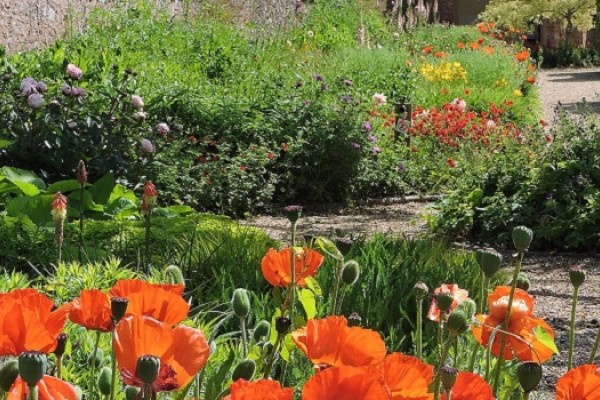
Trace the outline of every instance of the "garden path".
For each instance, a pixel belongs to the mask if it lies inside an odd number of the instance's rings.
[[[524,260],[523,271],[529,275],[531,282],[530,292],[536,297],[536,315],[546,320],[555,330],[557,345],[562,352],[546,365],[543,384],[537,398],[544,400],[553,399],[556,380],[566,372],[568,337],[572,289],[568,277],[568,267],[579,264],[585,266],[588,276],[586,283],[581,287],[577,314],[574,365],[586,364],[597,331],[600,327],[600,293],[597,289],[600,285],[600,258],[583,255],[568,256],[532,253]],[[409,236],[427,233],[426,215],[431,212],[431,202],[424,201],[396,202],[367,204],[349,208],[325,208],[313,210],[299,220],[298,231],[300,235],[313,236],[317,235],[362,236],[378,232]],[[600,68],[566,69],[541,70],[538,77],[539,93],[544,112],[544,119],[550,124],[554,118],[555,108],[559,105],[569,112],[577,112],[584,103],[600,113]],[[289,224],[284,216],[258,216],[241,223],[260,227],[273,237],[286,242],[289,238]],[[506,252],[505,260],[511,260],[512,255]],[[600,363],[600,355],[596,355],[595,364]]]

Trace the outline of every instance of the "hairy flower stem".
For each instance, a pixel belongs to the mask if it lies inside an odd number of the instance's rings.
[[[569,344],[568,361],[567,370],[570,370],[572,367],[573,351],[574,347],[575,331],[576,307],[577,308],[578,297],[579,287],[575,285],[574,289],[572,301],[571,318],[570,324],[569,339]]]
[[[283,342],[284,336],[284,335],[278,333],[278,335],[275,346],[274,346],[265,370],[263,375],[263,379],[268,379],[276,357]]]
[[[143,384],[143,400],[152,400],[152,388],[151,384]]]
[[[91,360],[92,360],[91,370],[90,377],[90,386],[89,384],[90,398],[94,399],[93,398],[94,391],[95,385],[95,380],[96,360],[96,356],[99,345],[100,337],[100,331],[96,331],[96,337]]]
[[[291,282],[289,290],[290,290],[291,294],[290,312],[291,330],[293,331],[295,328],[295,314],[296,292],[296,273],[295,262],[296,257],[295,253],[296,239],[296,222],[291,222],[291,249],[290,254],[291,276]]]
[[[417,316],[416,339],[416,354],[419,359],[422,359],[423,341],[422,343],[423,317],[422,315],[423,311],[423,298],[417,298]]]
[[[597,333],[593,347],[588,362],[589,364],[593,364],[596,353],[600,345],[600,328],[599,326]]]
[[[81,265],[83,262],[84,243],[83,239],[84,221],[84,204],[83,200],[84,196],[84,186],[82,183],[80,186],[80,193],[79,216],[79,226],[78,241],[79,247],[78,260]]]
[[[446,312],[441,310],[440,313],[440,322],[438,326],[437,337],[436,341],[437,345],[437,350],[439,355],[443,354],[442,343],[443,337],[444,323],[446,319]]]
[[[444,344],[441,356],[438,364],[437,373],[435,377],[434,396],[434,400],[439,400],[440,395],[441,383],[441,368],[444,367],[447,356],[448,356],[449,350],[453,343],[455,338],[456,338],[454,334],[449,336]]]
[[[343,269],[344,261],[342,257],[337,265],[333,297],[331,305],[331,308],[330,315],[337,315],[336,311],[337,311],[338,304],[337,300],[338,298],[341,281],[342,269]]]
[[[60,356],[56,356],[56,377],[59,379],[61,379],[62,373],[62,355]]]
[[[247,335],[246,322],[245,317],[240,317],[240,321],[242,340],[242,357],[245,359],[248,353],[248,344]]]
[[[489,286],[489,279],[484,273],[482,281],[480,297],[480,301],[478,309],[479,314],[483,314],[485,310],[485,306],[488,288]]]
[[[519,251],[517,260],[513,275],[512,284],[507,306],[506,315],[501,328],[502,332],[508,331],[514,296],[516,289],[517,279],[520,272],[524,255],[524,251]],[[496,368],[493,388],[493,392],[497,394],[500,381],[500,374],[504,358],[503,356],[506,345],[507,334],[502,333]]]
[[[468,367],[467,371],[472,372],[476,372],[474,370],[476,358],[478,354],[480,345],[478,342],[474,342],[472,348],[471,354],[469,360]]]
[[[37,385],[33,385],[35,386],[30,386],[28,387],[29,391],[28,400],[38,400],[38,390]]]
[[[111,383],[109,400],[114,400],[116,383],[117,371],[115,345],[114,346],[115,340],[115,331],[116,325],[111,332],[111,347],[112,351],[111,358]]]

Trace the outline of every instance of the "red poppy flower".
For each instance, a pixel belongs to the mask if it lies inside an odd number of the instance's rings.
[[[38,394],[38,400],[76,400],[78,397],[76,391],[70,384],[52,376],[45,375],[37,384]],[[6,400],[20,400],[27,399],[29,394],[29,389],[27,384],[19,375],[7,394]]]
[[[230,388],[231,394],[222,400],[292,400],[294,390],[291,388],[282,388],[279,382],[265,379],[262,379],[254,382],[250,382],[243,379],[239,379],[231,384]]]
[[[531,84],[534,84],[536,81],[535,77],[531,76],[528,76],[527,78],[527,82]]]
[[[493,55],[494,53],[494,48],[490,46],[486,46],[483,48],[483,52],[489,55]]]
[[[46,296],[33,289],[17,289],[0,296],[0,355],[12,355],[16,356],[26,351],[36,351],[47,353],[54,351],[57,343],[56,339],[62,330],[71,308],[70,304],[64,305],[53,311],[54,303]]]
[[[478,23],[477,26],[481,33],[485,33],[489,32],[489,31],[488,27],[484,24],[482,23]]]
[[[346,366],[339,366],[341,367],[329,368],[319,372],[308,380],[304,386],[302,393],[302,400],[386,400],[391,399],[390,393],[381,380],[381,376],[376,369],[368,369]]]
[[[471,42],[469,45],[469,46],[472,50],[476,50],[480,49],[480,44],[477,42]]]
[[[439,322],[440,320],[440,310],[437,304],[436,295],[445,292],[452,294],[454,298],[454,300],[450,308],[451,311],[458,306],[463,301],[469,297],[468,291],[459,288],[459,286],[455,284],[443,284],[434,290],[432,302],[428,311],[427,317],[431,320]],[[454,166],[450,165],[450,160],[454,162],[452,159],[448,159],[448,162],[451,168],[456,166],[455,162]]]
[[[488,383],[480,376],[473,373],[463,372],[459,372],[455,383],[452,389],[451,399],[458,400],[494,400],[494,398],[492,390]],[[441,400],[447,400],[446,393],[442,393]]]
[[[461,42],[458,42],[457,44],[457,48],[460,49],[465,49],[466,45],[465,47],[465,43]]]
[[[324,319],[317,319],[309,320],[306,326],[297,330],[292,333],[292,338],[300,350],[318,367],[328,367],[344,365],[351,366],[366,366],[378,363],[384,359],[386,352],[385,344],[378,332],[360,327],[348,327],[346,318],[342,316],[331,316]]]
[[[600,400],[600,370],[596,365],[586,364],[578,367],[569,371],[564,375],[558,379],[556,387],[556,400]]]
[[[108,332],[113,329],[113,323],[110,299],[109,295],[97,289],[82,290],[79,298],[72,302],[72,309],[69,318],[72,322],[82,326],[87,329],[96,330],[104,332]]]
[[[189,312],[189,305],[182,297],[183,289],[183,285],[153,284],[144,281],[133,279],[127,280],[120,280],[110,289],[109,295],[113,297],[120,297],[128,299],[128,303],[126,315],[145,315],[170,325],[174,325],[186,318]]]
[[[382,363],[384,379],[385,383],[391,394],[391,399],[396,400],[429,400],[433,398],[432,394],[428,392],[428,387],[433,378],[433,367],[425,363],[416,357],[406,355],[399,353],[394,353],[387,356]]]
[[[541,319],[533,318],[534,298],[521,289],[516,289],[513,300],[508,328],[510,334],[506,336],[506,343],[503,355],[503,359],[510,360],[515,357],[522,361],[532,361],[544,363],[552,356],[553,350],[537,338],[535,333],[537,329],[543,329],[553,341],[554,333],[551,327]],[[472,327],[472,331],[477,341],[486,348],[494,330],[495,336],[492,346],[492,353],[498,358],[503,334],[496,329],[502,326],[506,317],[509,296],[511,287],[507,286],[498,286],[493,292],[488,295],[488,304],[490,311],[490,315],[476,315],[479,323]]]
[[[529,59],[529,51],[527,49],[515,54],[516,61],[523,62]]]
[[[290,248],[286,248],[278,252],[272,247],[263,258],[261,264],[262,272],[265,278],[272,286],[283,287],[289,286],[291,282],[291,252]],[[314,275],[325,259],[320,253],[309,248],[294,248],[295,260],[295,273],[296,285],[303,287],[305,284],[305,278]]]
[[[202,332],[194,328],[183,326],[171,327],[167,324],[146,316],[130,316],[120,321],[116,328],[114,341],[115,353],[122,379],[128,385],[142,386],[142,382],[136,374],[137,361],[140,357],[150,355],[160,359],[160,368],[158,377],[152,385],[153,392],[172,391],[187,385],[206,363],[209,356],[209,346]]]
[[[432,46],[428,45],[426,46],[422,49],[422,53],[425,54],[430,54],[432,51]]]

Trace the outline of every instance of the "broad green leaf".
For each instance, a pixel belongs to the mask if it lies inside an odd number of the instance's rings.
[[[539,326],[534,329],[534,333],[536,337],[543,345],[552,350],[554,354],[559,354],[559,351],[550,333],[540,326]]]
[[[112,216],[125,215],[125,214],[130,215],[136,212],[138,208],[135,202],[129,199],[125,198],[117,198],[109,203],[105,208],[105,213]]]
[[[343,256],[333,241],[323,237],[317,237],[315,240],[315,246],[329,255],[339,260],[343,259]]]
[[[14,142],[3,139],[0,139],[0,149],[1,149],[5,148],[9,146]]]
[[[290,360],[290,356],[292,352],[295,348],[296,346],[292,339],[291,334],[288,333],[285,337],[283,343],[282,349],[280,355],[283,360],[287,362],[291,361]]]
[[[101,205],[95,203],[92,197],[92,194],[86,189],[83,193],[83,207],[84,211],[95,211],[100,213],[104,212],[104,207]],[[80,206],[81,191],[75,191],[67,196],[68,200],[68,206],[72,209],[79,210]]]
[[[157,207],[152,210],[152,216],[155,217],[174,218],[178,216],[178,214],[172,212],[167,208]]]
[[[194,211],[192,207],[184,205],[174,205],[172,206],[166,207],[166,208],[169,212],[174,213],[179,215],[183,215],[191,213]]]
[[[315,278],[309,276],[305,278],[305,282],[308,288],[313,291],[313,293],[317,296],[322,296],[322,290],[318,282]]]
[[[6,207],[8,216],[18,216],[23,215],[28,216],[37,226],[45,225],[52,222],[51,210],[52,196],[50,195],[39,194],[39,195],[28,197],[25,196],[17,197],[8,202]]]
[[[298,294],[298,300],[302,305],[306,314],[307,319],[313,319],[316,314],[316,304],[315,295],[312,290],[308,289],[301,289]]]
[[[78,181],[74,179],[64,180],[56,182],[47,187],[47,191],[51,193],[59,192],[66,193],[71,191],[80,189],[80,185]]]
[[[92,195],[93,201],[98,204],[102,205],[108,203],[115,187],[116,181],[112,174],[107,174],[102,177],[91,186],[89,190]]]
[[[137,197],[134,192],[119,184],[116,184],[113,189],[108,200],[108,203],[111,203],[116,200],[120,198],[124,198],[130,200],[139,206],[140,201]]]
[[[0,170],[0,175],[5,175],[6,179],[16,184],[16,182],[22,182],[30,184],[34,186],[39,190],[43,190],[47,187],[41,178],[40,178],[33,172],[16,168],[8,167],[2,167]]]

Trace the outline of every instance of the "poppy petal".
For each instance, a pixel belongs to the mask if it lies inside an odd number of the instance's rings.
[[[105,332],[109,332],[113,327],[113,323],[110,299],[108,295],[97,289],[81,290],[80,297],[72,302],[72,307],[69,318],[72,322],[89,329]]]
[[[391,399],[390,393],[381,381],[381,377],[371,370],[361,368],[346,366],[325,369],[309,379],[304,386],[302,393],[302,400],[382,400]]]
[[[173,357],[170,363],[171,367],[175,370],[176,374],[177,383],[179,387],[187,385],[193,378],[204,366],[209,358],[210,352],[208,343],[205,338],[204,334],[200,330],[184,326],[179,326],[173,329],[173,348],[172,353]]]
[[[428,400],[433,398],[432,394],[428,392],[428,387],[433,377],[433,367],[427,364],[415,357],[406,355],[399,353],[393,353],[385,358],[383,362],[383,371],[385,383],[391,392],[393,399],[413,399]]]
[[[492,390],[488,383],[480,376],[476,374],[467,372],[459,372],[455,383],[452,389],[451,399],[458,400],[494,400]],[[441,400],[447,400],[446,393],[442,393]]]
[[[294,392],[293,388],[282,388],[278,381],[263,379],[253,382],[249,382],[243,379],[239,379],[232,383],[230,387],[231,395],[223,400],[275,400],[292,400],[293,392]]]
[[[577,400],[581,399],[590,400],[600,400],[600,369],[595,365],[588,364],[580,366],[569,371],[558,380],[556,386],[556,400]]]

